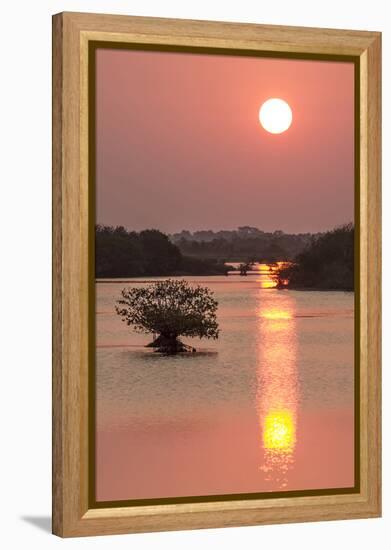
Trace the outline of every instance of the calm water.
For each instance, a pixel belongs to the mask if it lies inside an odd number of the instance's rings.
[[[135,279],[119,282],[101,282],[97,283],[97,423],[96,427],[97,463],[97,500],[112,500],[345,487],[354,486],[354,344],[353,293],[281,291],[272,289],[265,268],[259,267],[259,274],[242,277],[187,277],[189,281],[211,287],[219,304],[218,317],[221,333],[218,341],[186,340],[197,348],[197,353],[174,356],[162,356],[143,346],[152,340],[151,335],[136,335],[115,314],[114,305],[123,287],[147,284],[145,280]]]

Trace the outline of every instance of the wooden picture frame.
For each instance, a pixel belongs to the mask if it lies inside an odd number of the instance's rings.
[[[381,257],[380,249],[381,143],[381,33],[375,32],[289,27],[74,13],[62,13],[53,16],[53,533],[63,537],[309,521],[378,517],[381,513],[381,423],[380,408],[381,394],[380,347]],[[359,362],[359,484],[355,492],[288,497],[178,503],[126,507],[90,507],[89,486],[93,481],[89,460],[88,440],[91,403],[89,399],[89,365],[92,357],[90,311],[91,289],[89,273],[94,262],[91,253],[92,233],[89,229],[93,213],[89,173],[92,168],[88,141],[92,138],[88,107],[90,56],[89,44],[104,41],[172,47],[211,48],[298,57],[347,56],[356,63],[358,108],[360,132],[356,141],[359,184],[357,196],[359,236],[357,247],[359,262],[358,279],[359,287],[357,324],[360,336],[358,346]]]

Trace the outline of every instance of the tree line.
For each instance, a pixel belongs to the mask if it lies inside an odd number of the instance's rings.
[[[260,237],[252,234],[230,241],[231,248],[226,248],[226,242],[220,244],[219,251],[215,240],[198,242],[185,239],[186,246],[181,242],[174,243],[167,235],[155,229],[148,229],[140,232],[130,231],[121,226],[116,227],[97,225],[95,237],[95,274],[97,278],[108,278],[158,276],[215,275],[227,274],[229,269],[224,261],[262,262],[269,263],[292,260],[292,265],[279,271],[276,275],[278,288],[305,289],[325,289],[354,290],[354,226],[350,223],[321,234],[309,235],[298,244],[299,252],[294,255],[294,247],[290,247],[290,253],[285,249],[272,248],[266,249],[257,248],[255,243]],[[281,238],[285,234],[274,236]],[[197,254],[193,253],[197,247]],[[274,246],[272,241],[269,246]]]
[[[184,275],[212,275],[225,274],[228,270],[223,262],[213,259],[205,259],[188,257],[163,233],[154,229],[148,229],[140,232],[130,231],[121,226],[116,227],[97,225],[95,232],[95,278],[105,278]]]
[[[299,253],[303,251],[315,235],[309,233],[295,234],[288,234],[281,231],[276,231],[269,233],[250,226],[244,226],[232,231],[197,231],[193,233],[185,231],[171,235],[170,240],[176,244],[182,253],[187,256],[199,258],[212,258],[240,262],[256,262],[267,263],[290,260],[294,259]]]
[[[327,232],[316,238],[312,238],[309,244],[295,259],[294,264],[278,272],[278,286],[282,288],[301,289],[336,290],[343,290],[350,291],[354,290],[354,224],[349,223]]]

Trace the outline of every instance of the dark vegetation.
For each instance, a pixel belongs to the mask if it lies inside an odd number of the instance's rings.
[[[170,354],[196,350],[179,340],[179,336],[217,339],[219,332],[216,314],[218,303],[213,297],[213,292],[205,287],[191,285],[186,281],[168,279],[137,288],[122,289],[122,297],[117,303],[116,310],[118,315],[122,316],[122,320],[136,332],[151,333],[157,337],[147,346],[154,347],[158,351]]]
[[[282,232],[266,233],[251,227],[242,227],[235,231],[203,231],[192,233],[185,231],[169,237],[157,230],[150,229],[139,232],[129,231],[122,227],[112,227],[97,225],[96,230],[96,278],[118,278],[154,276],[217,275],[227,274],[230,269],[223,262],[240,262],[240,273],[245,275],[253,262],[272,263],[279,261],[292,261],[292,265],[281,270],[277,275],[277,287],[297,289],[325,289],[354,290],[354,224],[348,224],[325,233],[289,235]]]
[[[150,229],[139,232],[128,231],[123,227],[113,227],[97,225],[95,236],[96,241],[95,256],[95,277],[100,278],[106,278],[187,275],[212,275],[225,274],[228,270],[223,262],[210,258],[203,258],[187,257],[180,250],[166,235],[157,230]]]
[[[318,237],[314,237],[304,251],[297,255],[292,266],[281,270],[278,275],[279,287],[298,289],[339,290],[353,291],[354,287],[354,224],[348,224],[325,233]],[[287,284],[283,284],[284,280]]]
[[[176,244],[184,255],[197,258],[211,258],[234,262],[250,262],[255,261],[263,263],[269,263],[279,261],[293,260],[310,242],[313,235],[309,233],[301,234],[287,234],[281,231],[265,232],[251,226],[244,226],[232,231],[197,231],[193,233],[185,231],[171,235],[171,241]]]

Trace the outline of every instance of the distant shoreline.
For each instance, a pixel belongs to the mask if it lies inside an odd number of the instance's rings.
[[[219,275],[213,274],[215,275],[172,275],[150,276],[149,278],[137,277],[122,277],[114,278],[116,277],[106,278],[95,278],[95,284],[117,284],[121,283],[125,284],[130,282],[130,280],[134,280],[137,282],[146,284],[155,282],[156,279],[166,279],[172,277],[197,277],[202,278],[199,282],[203,282],[207,283],[207,281],[202,281],[203,277],[224,277],[224,280],[216,281],[222,284],[230,284],[230,276]],[[266,291],[275,290],[283,292],[288,291],[311,292],[341,292],[354,293],[354,289],[328,288],[322,288],[310,287],[277,289],[275,286],[271,288],[261,288]],[[245,277],[241,277],[241,283],[251,282],[245,279]],[[234,274],[235,278],[241,276]]]

